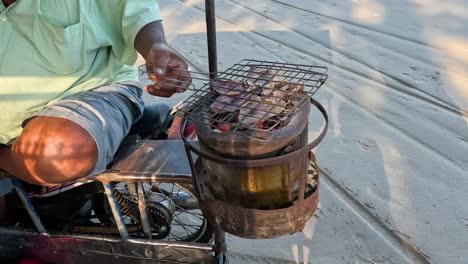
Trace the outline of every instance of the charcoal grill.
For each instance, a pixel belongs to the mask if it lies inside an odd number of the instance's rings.
[[[190,72],[192,78],[201,81],[203,85],[190,85],[188,89],[190,95],[178,109],[177,115],[182,118],[181,136],[187,126],[194,126],[200,141],[194,142],[183,138],[201,208],[206,218],[222,230],[241,237],[250,238],[271,238],[293,233],[302,230],[306,222],[315,211],[318,201],[318,172],[315,157],[312,151],[325,136],[328,126],[328,117],[324,108],[312,98],[327,79],[327,68],[318,66],[248,59],[242,60],[224,71],[217,71],[214,19],[214,2],[207,1],[208,40],[210,73]],[[325,123],[319,136],[314,139],[308,139],[308,117],[312,106],[324,116]],[[222,232],[218,232],[217,240],[222,246]]]
[[[319,136],[306,144],[300,144],[297,149],[287,153],[259,159],[248,159],[228,158],[224,157],[214,150],[204,147],[202,142],[197,142],[184,140],[192,170],[194,182],[198,189],[201,208],[208,220],[220,226],[222,230],[241,237],[250,238],[271,238],[293,233],[302,230],[307,220],[311,217],[315,210],[318,202],[318,172],[315,157],[311,150],[320,143],[325,135],[328,125],[328,119],[325,109],[315,100],[311,99],[311,104],[317,108],[324,116],[325,124]],[[193,154],[199,157],[198,161],[194,161]]]
[[[248,59],[240,62],[223,72],[218,72],[215,78],[208,79],[200,73],[191,72],[192,78],[205,81],[199,88],[192,84],[189,88],[191,94],[178,109],[177,115],[183,118],[184,124],[181,128],[181,135],[189,124],[195,127],[199,141],[184,141],[200,203],[204,215],[223,230],[238,236],[249,238],[271,238],[293,233],[302,229],[315,210],[318,202],[318,169],[312,149],[318,145],[324,137],[328,126],[328,117],[325,109],[311,97],[320,88],[327,78],[326,68],[322,67],[253,60]],[[316,139],[308,140],[308,118],[311,106],[323,114],[325,122],[322,131]],[[269,95],[285,86],[290,88],[300,86],[300,90],[290,93],[291,89],[286,89],[283,97],[273,96],[272,102],[265,102]],[[273,108],[278,107],[274,100],[287,100],[289,107],[282,104],[283,110],[273,112]],[[244,106],[249,111],[254,111],[264,103],[261,114],[241,114]],[[254,119],[250,126],[240,124],[246,116]],[[223,102],[220,107],[212,108],[218,102]],[[257,75],[259,71],[272,74]],[[231,97],[226,101],[219,99],[224,97]],[[242,99],[240,103],[235,103],[237,99]],[[269,125],[260,127],[260,123]],[[193,155],[199,157],[195,161]],[[220,116],[218,110],[224,114]]]

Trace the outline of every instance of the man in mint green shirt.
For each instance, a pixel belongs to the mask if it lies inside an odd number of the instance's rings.
[[[121,141],[128,133],[132,124],[141,117],[143,109],[142,90],[138,82],[136,69],[132,66],[136,60],[138,51],[146,60],[147,69],[151,74],[154,84],[146,87],[146,91],[155,96],[169,97],[191,82],[186,62],[166,45],[157,0],[117,0],[95,1],[67,0],[0,0],[0,169],[24,181],[35,184],[52,185],[72,181],[85,176],[102,172],[111,161]]]

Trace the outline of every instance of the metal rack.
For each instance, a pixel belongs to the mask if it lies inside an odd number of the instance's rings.
[[[309,102],[309,98],[320,88],[327,78],[327,68],[300,64],[290,64],[249,59],[245,59],[225,71],[217,73],[217,79],[206,80],[198,73],[191,72],[192,78],[206,81],[202,88],[191,85],[188,89],[193,93],[178,110],[178,115],[186,117],[191,121],[210,126],[214,129],[220,129],[224,132],[233,132],[261,139],[268,139],[265,136],[287,125],[301,107]]]

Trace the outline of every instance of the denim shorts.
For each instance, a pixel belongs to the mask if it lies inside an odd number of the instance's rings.
[[[88,131],[92,136],[97,144],[98,152],[98,158],[97,163],[91,175],[96,175],[106,170],[107,165],[111,162],[121,143],[130,131],[131,127],[143,115],[144,104],[142,98],[143,88],[138,82],[126,82],[103,86],[93,90],[78,93],[65,98],[37,112],[34,116],[43,116],[63,118],[71,121],[79,125]]]

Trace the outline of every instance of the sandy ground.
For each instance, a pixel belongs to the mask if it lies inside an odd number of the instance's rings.
[[[283,263],[287,261],[313,263],[468,263],[468,89],[465,84],[468,80],[468,0],[462,0],[345,0],[341,1],[325,0],[314,1],[298,0],[217,0],[219,65],[221,70],[245,58],[250,58],[329,66],[329,82],[315,95],[331,115],[331,127],[325,140],[316,150],[322,171],[321,199],[320,208],[301,233],[272,240],[249,240],[228,236],[230,251],[255,256],[249,263]],[[194,70],[207,71],[207,58],[203,0],[159,0],[169,42],[191,62]],[[320,121],[311,116],[311,137],[320,127]],[[184,94],[168,100],[174,104],[184,98]],[[277,258],[275,262],[261,261],[261,257]],[[147,96],[146,100],[156,100]]]
[[[265,256],[297,262],[324,263],[468,263],[468,117],[468,89],[465,84],[468,80],[468,0],[435,1],[431,0],[349,0],[343,1],[323,0],[317,1],[295,0],[217,0],[219,65],[222,70],[244,58],[252,58],[329,66],[329,80],[315,97],[326,106],[331,118],[331,126],[327,137],[317,150],[319,164],[322,168],[321,207],[301,233],[277,239],[256,241],[229,237],[230,251],[257,256]],[[207,71],[207,58],[203,0],[160,0],[164,22],[170,44],[186,56],[196,70]],[[320,129],[319,121],[312,119],[311,126]],[[170,101],[174,103],[185,96],[181,95]]]

